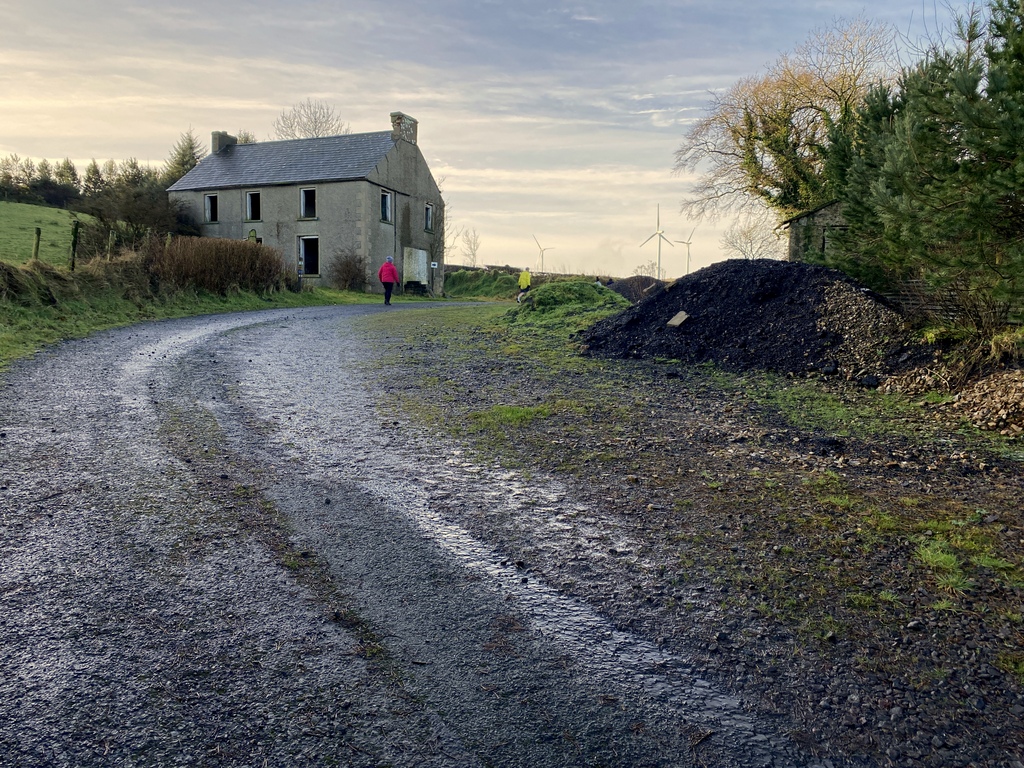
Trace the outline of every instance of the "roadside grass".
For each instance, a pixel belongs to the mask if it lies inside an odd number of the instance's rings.
[[[491,270],[470,270],[466,269],[454,272],[445,276],[445,292],[448,297],[456,299],[513,299],[518,292],[518,278],[510,273]]]
[[[521,428],[531,425],[535,420],[547,418],[552,412],[552,408],[548,406],[523,406],[495,405],[485,410],[468,413],[469,421],[473,430],[485,432],[498,432],[503,431],[507,428]]]
[[[531,293],[535,303],[514,306],[491,304],[433,307],[421,313],[413,311],[371,317],[361,320],[368,332],[396,336],[415,348],[386,353],[375,365],[384,370],[405,358],[413,364],[422,363],[436,344],[452,351],[458,364],[485,365],[489,355],[499,355],[507,360],[522,361],[529,369],[524,375],[545,377],[551,381],[568,373],[578,374],[605,369],[607,362],[578,356],[571,335],[594,321],[620,310],[625,300],[605,288],[599,289],[588,282],[564,280],[544,284]],[[593,405],[568,397],[553,396],[540,406],[533,402],[515,403],[516,383],[501,378],[480,385],[488,388],[488,399],[500,392],[505,395],[492,398],[505,401],[504,406],[510,409],[527,409],[520,412],[513,410],[474,417],[480,427],[501,427],[524,428],[545,409],[544,417],[559,413],[581,413]],[[472,409],[468,404],[458,410],[460,419],[448,420],[450,428],[470,417]],[[458,400],[456,382],[446,382],[449,396]],[[428,403],[421,413],[432,411]]]
[[[43,347],[64,340],[85,337],[95,332],[145,321],[218,313],[318,305],[374,302],[377,298],[361,293],[320,289],[297,292],[287,291],[259,294],[249,291],[231,291],[224,295],[187,289],[153,294],[146,275],[136,265],[116,260],[86,264],[73,274],[40,261],[13,267],[0,264],[0,371],[16,359],[32,355]]]
[[[91,218],[82,214],[75,214],[63,209],[13,202],[1,201],[0,206],[0,261],[15,265],[24,264],[32,258],[35,228],[41,229],[39,259],[52,265],[68,266],[72,236],[72,223],[76,217],[84,221]]]
[[[1019,683],[1024,684],[1024,652],[1003,652],[997,656],[995,664],[996,667],[1015,676]]]

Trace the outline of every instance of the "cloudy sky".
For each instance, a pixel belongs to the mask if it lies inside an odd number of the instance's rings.
[[[687,177],[672,174],[673,156],[689,123],[707,106],[710,94],[754,73],[838,18],[862,18],[889,24],[913,38],[946,21],[949,11],[930,0],[581,0],[333,0],[221,0],[215,3],[192,0],[0,0],[0,154],[52,160],[68,156],[83,170],[87,161],[128,158],[161,165],[182,132],[191,129],[205,142],[212,130],[251,131],[260,139],[270,138],[275,117],[307,97],[331,103],[356,133],[390,129],[390,111],[403,111],[419,120],[419,144],[433,172],[442,183],[456,224],[477,230],[481,262],[533,267],[539,254],[534,236],[547,248],[546,268],[625,276],[658,256],[655,242],[639,246],[654,230],[657,208],[669,239],[685,240],[692,230],[692,269],[723,259],[718,242],[728,222],[691,222],[678,212],[689,186]],[[662,247],[662,265],[670,278],[686,270],[686,246]]]

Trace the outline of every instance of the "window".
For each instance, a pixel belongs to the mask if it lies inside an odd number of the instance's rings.
[[[218,196],[215,194],[205,195],[204,201],[205,211],[205,221],[208,223],[215,223],[219,221],[218,200]]]
[[[392,197],[390,192],[381,189],[381,197],[380,201],[381,209],[381,221],[390,223],[392,220]]]
[[[426,204],[424,211],[424,229],[428,232],[433,232],[434,225],[433,216],[434,210],[432,204]]]
[[[320,271],[319,266],[319,241],[318,237],[303,237],[299,239],[300,247],[300,264],[303,275],[319,275]]]
[[[260,192],[246,192],[246,219],[252,221],[258,221],[262,219],[261,210],[261,196]]]
[[[316,218],[316,189],[302,189],[300,192],[300,214],[301,218]]]

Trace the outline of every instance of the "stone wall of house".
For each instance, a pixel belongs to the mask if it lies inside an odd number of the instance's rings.
[[[789,234],[788,261],[803,262],[809,252],[825,253],[828,249],[830,237],[836,230],[845,228],[846,224],[841,212],[841,206],[836,202],[793,219],[788,222]]]
[[[363,245],[370,281],[375,291],[381,287],[376,281],[376,272],[389,254],[393,256],[404,284],[406,279],[405,256],[409,249],[430,254],[429,260],[439,265],[433,270],[428,269],[430,285],[423,286],[439,296],[443,292],[444,270],[443,236],[439,224],[444,213],[442,196],[417,145],[406,141],[399,141],[394,149],[369,177],[363,204],[368,213],[364,220],[368,223]],[[392,222],[385,222],[380,216],[382,191],[391,193]],[[427,211],[428,205],[432,208],[429,223]]]

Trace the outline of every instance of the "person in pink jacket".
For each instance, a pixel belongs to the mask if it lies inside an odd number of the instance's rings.
[[[378,277],[384,288],[384,301],[385,305],[390,305],[393,287],[399,283],[399,276],[396,268],[393,262],[393,256],[387,256],[386,261],[383,263],[378,272]]]

